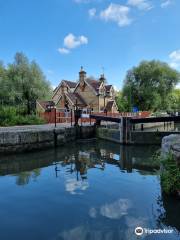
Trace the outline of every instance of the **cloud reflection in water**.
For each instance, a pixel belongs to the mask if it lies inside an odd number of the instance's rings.
[[[87,189],[88,189],[89,185],[89,183],[88,182],[84,180],[82,181],[78,181],[77,179],[73,178],[68,178],[70,179],[66,179],[65,185],[66,191],[70,193],[71,194],[80,194]]]

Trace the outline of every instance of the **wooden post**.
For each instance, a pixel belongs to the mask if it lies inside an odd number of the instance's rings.
[[[90,110],[90,126],[91,124],[91,108]]]
[[[122,144],[126,144],[130,143],[131,139],[130,140],[131,132],[131,128],[130,121],[131,117],[122,117],[121,120],[121,134],[120,132],[121,136],[121,142]]]
[[[56,124],[57,126],[56,121],[56,107],[54,107],[54,111],[55,117],[54,115],[55,119],[55,127],[56,129]]]
[[[71,110],[71,127],[72,125],[72,108]]]

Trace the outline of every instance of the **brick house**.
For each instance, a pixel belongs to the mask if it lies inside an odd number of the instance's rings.
[[[52,100],[54,101],[57,108],[61,108],[74,109],[74,108],[77,103],[77,106],[85,111],[89,109],[93,110],[94,112],[98,112],[102,111],[107,110],[107,112],[117,112],[117,106],[115,100],[115,93],[114,89],[112,85],[106,85],[106,80],[103,74],[98,80],[92,79],[94,78],[89,78],[86,76],[86,72],[85,72],[82,67],[79,73],[79,78],[78,82],[74,82],[65,80],[62,80],[58,87],[55,89],[53,95]]]
[[[101,75],[98,80],[91,78],[87,77],[85,72],[82,67],[79,73],[79,78],[78,82],[74,82],[65,80],[62,80],[60,84],[56,88],[53,93],[52,99],[58,109],[59,108],[74,109],[75,105],[76,105],[81,109],[85,111],[91,110],[95,112],[107,111],[108,112],[118,112],[117,106],[115,100],[115,93],[114,89],[112,85],[107,85],[104,75]]]

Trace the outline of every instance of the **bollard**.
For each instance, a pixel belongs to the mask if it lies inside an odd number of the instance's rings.
[[[90,111],[90,126],[91,124],[91,109]]]
[[[72,125],[72,108],[71,110],[71,127]]]
[[[57,126],[56,121],[56,107],[54,108],[55,120],[55,127],[56,129],[56,124]]]

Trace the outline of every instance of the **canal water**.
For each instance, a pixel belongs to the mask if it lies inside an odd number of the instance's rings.
[[[158,166],[151,156],[156,152],[158,148],[154,146],[122,146],[109,142],[92,140],[74,143],[70,143],[65,147],[31,153],[22,154],[14,156],[0,156],[0,240],[120,240],[143,239],[162,240],[160,239],[176,240],[180,239],[180,202],[172,198],[162,196],[158,172]],[[169,232],[165,234],[149,234],[145,232],[147,229],[151,230],[164,229]],[[135,227],[142,227],[144,232],[140,237],[136,236],[135,231]]]

